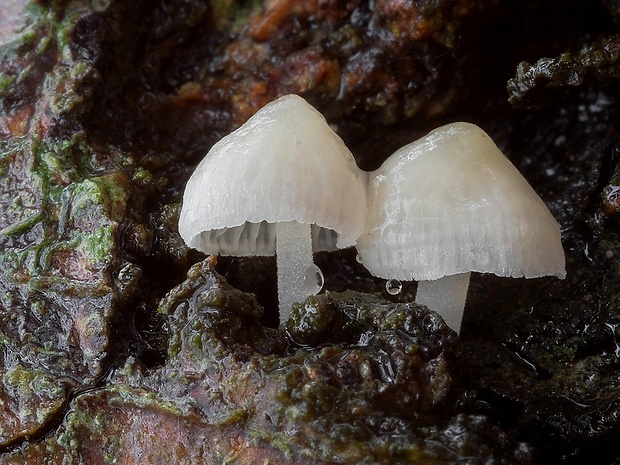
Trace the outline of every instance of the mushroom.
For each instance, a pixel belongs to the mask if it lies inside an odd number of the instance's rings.
[[[450,327],[459,333],[471,272],[493,273],[499,276],[532,278],[553,275],[563,279],[565,275],[565,261],[559,226],[545,204],[515,167],[504,155],[485,132],[475,125],[461,122],[440,127],[421,139],[403,147],[390,156],[379,169],[369,175],[368,212],[365,231],[356,242],[361,261],[373,275],[387,279],[419,281],[416,301],[439,313]]]
[[[351,153],[317,110],[297,95],[286,95],[266,105],[240,127],[216,143],[197,167],[186,185],[179,223],[179,231],[186,244],[208,254],[243,256],[259,256],[276,255],[280,326],[285,324],[293,304],[320,290],[322,286],[322,274],[313,262],[313,251],[330,250],[352,246],[363,229],[366,206],[366,173],[358,168]]]

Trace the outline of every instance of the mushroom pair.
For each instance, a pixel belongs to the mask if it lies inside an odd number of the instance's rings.
[[[438,128],[423,138],[403,147],[390,156],[379,169],[369,175],[368,196],[368,212],[365,230],[356,243],[363,264],[373,275],[387,279],[419,281],[416,301],[439,313],[450,327],[458,332],[461,324],[471,272],[493,273],[499,276],[532,278],[550,275],[565,278],[565,261],[559,226],[545,204],[484,131],[470,123],[455,123]]]
[[[356,244],[362,263],[373,275],[387,279],[419,281],[417,301],[438,312],[450,327],[459,331],[472,271],[514,277],[565,276],[565,263],[558,224],[537,194],[486,134],[474,124],[460,123],[444,126],[393,153],[379,169],[369,174],[361,171],[343,141],[332,131],[321,114],[299,96],[287,95],[267,105],[236,130],[215,144],[193,173],[186,187],[179,225],[180,234],[188,245],[206,253],[242,256],[277,255],[280,325],[286,324],[292,304],[320,291],[320,271],[313,263],[312,251],[340,249]]]
[[[188,245],[206,253],[240,256],[276,256],[280,324],[285,325],[293,303],[304,300],[308,295],[316,294],[322,287],[322,274],[313,262],[313,251],[331,250],[352,246],[363,230],[366,211],[366,173],[358,168],[351,153],[320,113],[299,96],[287,95],[265,106],[239,128],[215,144],[195,170],[186,186],[179,224],[179,233]]]

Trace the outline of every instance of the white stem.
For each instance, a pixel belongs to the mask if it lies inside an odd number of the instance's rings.
[[[459,333],[464,310],[471,273],[463,273],[444,277],[433,281],[419,281],[416,298],[416,302],[423,305],[436,312],[441,316],[449,327]]]
[[[309,268],[314,265],[312,251],[311,225],[292,221],[276,223],[277,284],[278,290],[280,324],[282,328],[287,322],[293,303],[304,300],[309,295],[313,293],[308,290],[307,276]]]

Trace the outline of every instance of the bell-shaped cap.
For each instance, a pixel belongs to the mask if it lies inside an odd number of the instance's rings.
[[[206,253],[230,255],[273,255],[275,251],[275,223],[293,221],[312,225],[314,250],[328,250],[352,246],[363,229],[366,206],[366,174],[358,168],[350,151],[330,127],[322,115],[302,98],[295,95],[287,95],[265,106],[239,128],[215,144],[195,170],[186,186],[179,225],[180,234],[188,245]]]
[[[552,275],[565,278],[565,261],[559,226],[545,204],[519,172],[503,154],[487,134],[474,124],[456,123],[438,128],[423,138],[400,149],[388,158],[384,164],[369,176],[368,213],[365,231],[358,240],[357,248],[364,264],[375,276],[405,280],[435,280],[445,276],[474,271],[502,276],[531,278]]]

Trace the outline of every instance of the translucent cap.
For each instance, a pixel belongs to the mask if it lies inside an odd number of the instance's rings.
[[[330,127],[320,113],[299,96],[287,95],[265,106],[239,128],[216,143],[195,170],[186,186],[179,224],[180,235],[188,245],[206,253],[221,253],[227,255],[273,255],[275,251],[275,222],[291,221],[313,225],[313,243],[316,251],[352,246],[363,229],[366,206],[366,174],[358,168],[350,151]]]
[[[425,137],[400,149],[369,177],[369,212],[365,231],[358,240],[357,247],[363,263],[375,276],[405,280],[434,280],[445,276],[472,271],[492,273],[501,276],[534,278],[549,275],[565,278],[565,258],[558,224],[545,204],[519,172],[502,153],[487,134],[474,124],[456,123],[438,128]]]

